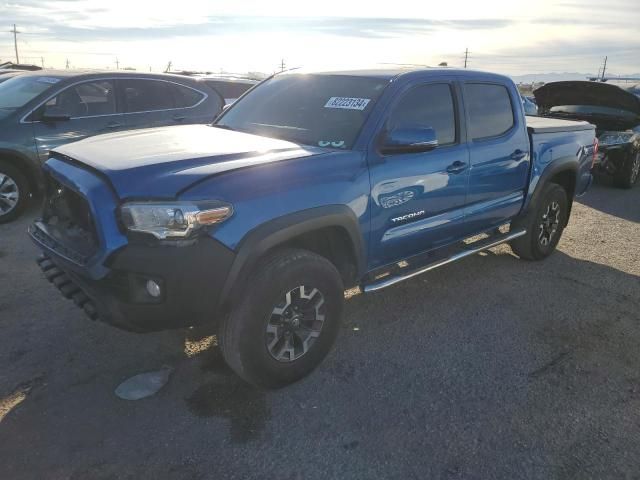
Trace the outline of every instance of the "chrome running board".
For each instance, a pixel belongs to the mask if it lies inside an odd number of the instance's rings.
[[[522,236],[526,234],[526,229],[514,231],[502,234],[498,237],[494,236],[469,244],[463,250],[448,257],[441,259],[416,270],[404,274],[382,279],[366,285],[363,288],[365,293],[373,292],[396,284],[435,269],[462,259],[488,249]]]

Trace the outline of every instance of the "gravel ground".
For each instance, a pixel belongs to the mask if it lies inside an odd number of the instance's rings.
[[[372,295],[355,295],[348,299],[343,327],[335,349],[312,376],[284,390],[266,393],[247,387],[226,369],[206,332],[170,332],[136,336],[90,320],[46,282],[33,261],[36,252],[24,232],[35,211],[21,221],[0,227],[0,479],[222,478],[326,479],[330,478],[511,479],[640,478],[640,186],[626,192],[598,183],[577,205],[557,252],[541,264],[519,261],[506,245]],[[128,377],[167,365],[176,368],[168,384],[155,396],[135,402],[120,400],[113,393],[118,384]]]

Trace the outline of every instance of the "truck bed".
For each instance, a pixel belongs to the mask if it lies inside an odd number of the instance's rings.
[[[551,118],[536,116],[526,116],[526,122],[527,128],[530,133],[551,133],[577,131],[590,130],[595,128],[593,125],[585,121],[576,121]]]

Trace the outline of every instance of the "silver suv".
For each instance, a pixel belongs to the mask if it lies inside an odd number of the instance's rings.
[[[224,107],[223,99],[205,84],[183,76],[124,72],[83,73],[65,71],[36,71],[13,76],[0,84],[0,223],[5,223],[18,217],[32,195],[42,188],[41,164],[47,159],[49,151],[55,147],[91,136],[125,130],[185,124],[211,123]]]

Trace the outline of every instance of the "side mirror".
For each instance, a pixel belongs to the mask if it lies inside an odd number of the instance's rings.
[[[388,132],[384,138],[381,149],[382,154],[395,154],[418,153],[427,152],[437,148],[438,142],[435,129],[428,127],[426,128],[397,128]]]

